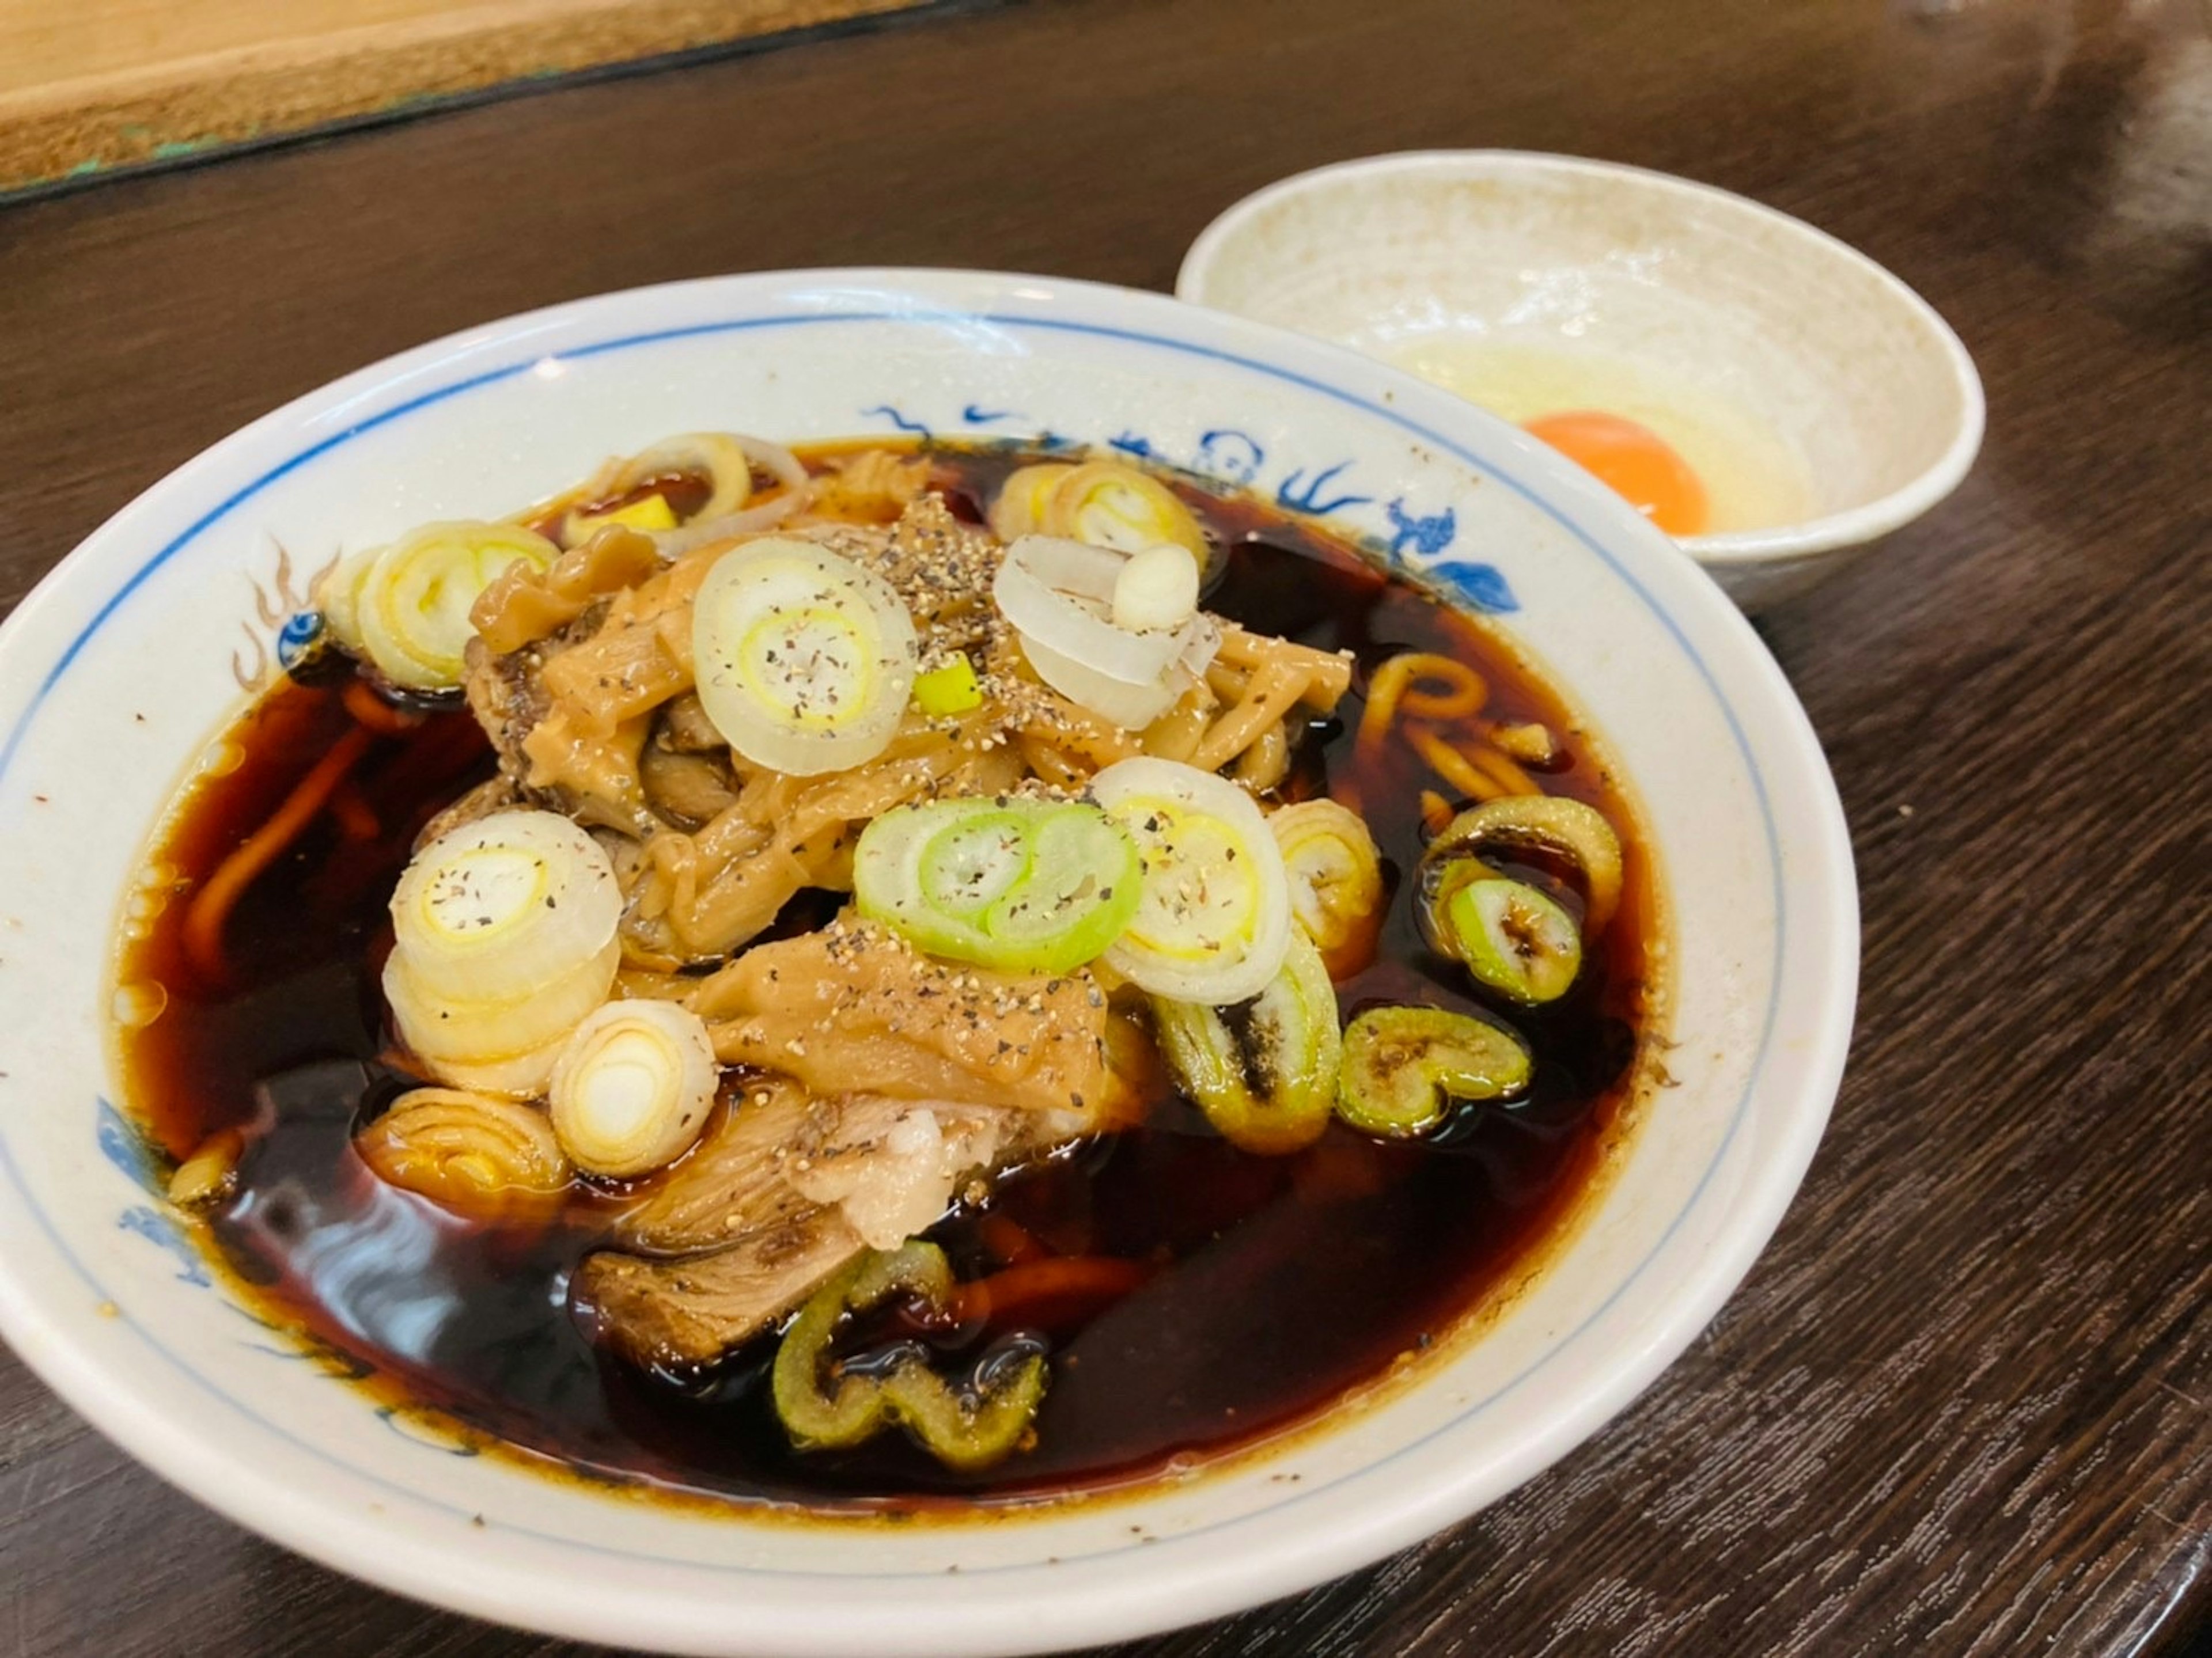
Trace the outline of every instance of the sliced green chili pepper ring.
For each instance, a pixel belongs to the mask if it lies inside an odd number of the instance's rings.
[[[879,1378],[847,1375],[825,1393],[823,1383],[823,1362],[840,1321],[847,1313],[865,1310],[902,1291],[935,1305],[948,1295],[952,1278],[941,1251],[929,1244],[910,1243],[889,1254],[872,1252],[856,1257],[823,1284],[801,1307],[779,1346],[772,1372],[772,1394],[779,1418],[800,1448],[836,1448],[857,1444],[876,1432],[883,1424],[884,1403]]]
[[[917,1356],[902,1356],[886,1375],[842,1375],[825,1391],[823,1361],[843,1316],[866,1311],[894,1295],[911,1296],[939,1309],[949,1297],[953,1278],[942,1251],[932,1244],[910,1241],[896,1252],[864,1254],[831,1277],[805,1303],[783,1337],[772,1367],[771,1394],[777,1415],[799,1449],[842,1448],[859,1444],[892,1423],[902,1424],[927,1451],[950,1467],[969,1471],[998,1461],[1018,1446],[1041,1401],[1049,1374],[1043,1355],[1032,1352],[992,1377],[973,1400],[964,1398]]]
[[[1344,1031],[1337,1104],[1338,1115],[1353,1128],[1386,1138],[1410,1138],[1440,1124],[1455,1102],[1504,1097],[1526,1089],[1532,1072],[1532,1055],[1519,1038],[1508,1030],[1472,1017],[1428,1007],[1395,1006],[1371,1009],[1356,1017]]]
[[[1303,932],[1294,930],[1282,970],[1258,996],[1222,1009],[1158,997],[1152,1003],[1161,1048],[1179,1084],[1222,1136],[1243,1151],[1262,1155],[1283,1155],[1304,1148],[1325,1132],[1334,1100],[1342,1049],[1335,993],[1318,949]]]
[[[1459,884],[1441,907],[1455,952],[1480,982],[1515,1001],[1531,1006],[1550,1003],[1565,993],[1579,975],[1583,957],[1580,931],[1573,918],[1548,896],[1534,885],[1492,876]]]
[[[996,1463],[1018,1447],[1042,1402],[1049,1373],[1042,1353],[1029,1353],[979,1395],[972,1405],[930,1370],[918,1363],[897,1368],[882,1385],[888,1411],[942,1464],[959,1471],[974,1471]]]

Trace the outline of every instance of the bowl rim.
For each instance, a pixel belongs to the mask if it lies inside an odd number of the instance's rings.
[[[1437,1476],[1361,1506],[1340,1526],[1299,1527],[1295,1545],[1252,1555],[1233,1573],[1170,1546],[1144,1552],[1152,1571],[1070,1606],[1087,1564],[1115,1568],[1128,1552],[1085,1561],[1027,1563],[1000,1596],[961,1600],[933,1644],[916,1644],[901,1606],[854,1603],[828,1637],[775,1607],[745,1606],[759,1623],[742,1649],[760,1654],[903,1651],[1010,1653],[1132,1637],[1240,1609],[1369,1564],[1478,1511],[1589,1437],[1686,1349],[1742,1278],[1778,1224],[1817,1146],[1844,1070],[1857,981],[1856,896],[1847,825],[1814,732],[1780,670],[1741,616],[1671,543],[1579,470],[1469,404],[1343,348],[1254,321],[1178,306],[1161,295],[1068,279],[966,270],[867,268],[764,272],[672,282],[564,302],[465,329],[371,364],[307,392],[206,448],[125,505],[54,568],[0,631],[0,687],[13,678],[69,579],[96,567],[110,545],[168,519],[157,541],[181,525],[167,497],[283,459],[263,481],[383,419],[526,368],[559,331],[593,322],[606,340],[640,337],[653,308],[708,296],[797,313],[805,290],[889,290],[925,319],[1019,317],[1016,304],[1090,315],[1092,332],[1127,332],[1307,385],[1396,419],[1411,432],[1475,424],[1540,476],[1553,515],[1599,547],[1556,503],[1599,525],[1607,542],[1635,545],[1631,580],[1667,627],[1711,629],[1728,650],[1735,693],[1711,689],[1732,723],[1739,699],[1766,717],[1767,744],[1807,787],[1809,839],[1789,846],[1790,865],[1809,872],[1802,972],[1818,989],[1816,1028],[1792,1060],[1795,1086],[1770,1090],[1771,1148],[1732,1196],[1726,1224],[1632,1349],[1561,1385],[1562,1406],[1492,1469]],[[586,1638],[704,1652],[732,1650],[726,1615],[743,1600],[686,1595],[644,1617],[650,1588],[617,1597],[588,1583],[552,1582],[526,1560],[461,1572],[435,1536],[394,1537],[400,1516],[355,1513],[170,1428],[174,1407],[118,1379],[85,1333],[100,1321],[89,1306],[61,1316],[0,1260],[0,1330],[29,1368],[136,1459],[229,1518],[309,1557],[394,1590],[477,1615]],[[33,698],[7,738],[0,764],[13,752],[37,705]],[[483,374],[485,352],[510,349],[517,367]],[[173,551],[206,525],[178,529]],[[0,1163],[21,1183],[0,1136]],[[354,412],[390,400],[384,416]]]
[[[1493,175],[1502,171],[1568,173],[1614,178],[1658,194],[1723,204],[1725,210],[1755,217],[1810,248],[1869,277],[1923,333],[1947,366],[1960,400],[1960,421],[1945,447],[1922,471],[1881,495],[1851,507],[1777,526],[1678,537],[1676,542],[1702,564],[1726,573],[1758,566],[1781,568],[1876,539],[1914,520],[1951,494],[1972,467],[1986,429],[1986,398],[1979,374],[1963,341],[1932,304],[1902,279],[1860,250],[1801,218],[1730,190],[1652,168],[1568,154],[1498,148],[1395,151],[1329,163],[1277,179],[1224,208],[1193,240],[1178,270],[1174,293],[1184,301],[1223,310],[1206,297],[1205,288],[1224,250],[1255,218],[1282,202],[1348,178],[1419,173]]]

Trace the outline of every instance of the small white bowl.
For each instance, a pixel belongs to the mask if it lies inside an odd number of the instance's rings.
[[[0,999],[10,1013],[0,1102],[0,1335],[61,1394],[132,1454],[215,1509],[280,1542],[375,1582],[477,1615],[625,1648],[763,1658],[969,1658],[1120,1641],[1297,1591],[1412,1544],[1511,1490],[1624,1407],[1711,1320],[1779,1222],[1818,1141],[1843,1066],[1855,998],[1858,931],[1848,835],[1820,748],[1787,683],[1741,616],[1634,511],[1573,466],[1465,402],[1338,348],[1154,295],[1031,276],[850,270],[759,274],[610,295],[491,324],[366,368],[257,421],[154,486],[70,554],[0,629]],[[1667,958],[1677,983],[1665,1089],[1584,1222],[1475,1340],[1442,1343],[1406,1386],[1348,1399],[1323,1430],[1284,1437],[1249,1458],[1105,1501],[884,1526],[668,1505],[543,1478],[507,1457],[477,1455],[435,1409],[382,1407],[259,1323],[204,1266],[131,1124],[112,1042],[114,927],[149,892],[145,836],[197,756],[297,641],[283,616],[315,567],[426,519],[505,512],[672,431],[748,428],[796,441],[896,432],[1121,449],[1243,488],[1361,542],[1497,623],[1548,669],[1612,746],[1644,811],[1670,912]]]
[[[1934,310],[1900,281],[1844,243],[1795,219],[1726,191],[1642,169],[1565,156],[1510,151],[1443,151],[1386,155],[1327,167],[1278,182],[1229,208],[1194,242],[1176,280],[1179,298],[1346,343],[1430,375],[1455,351],[1511,352],[1602,366],[1608,380],[1684,399],[1723,452],[1734,443],[1747,475],[1768,486],[1788,472],[1771,520],[1681,538],[1681,544],[1741,605],[1757,606],[1795,592],[1943,499],[1966,473],[1979,446],[1985,413],[1980,381],[1962,343]]]

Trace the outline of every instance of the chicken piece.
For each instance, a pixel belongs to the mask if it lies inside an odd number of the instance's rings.
[[[696,690],[684,693],[662,706],[660,727],[655,740],[674,753],[684,754],[727,754],[726,741],[708,718]]]
[[[782,1071],[827,1095],[863,1079],[873,1091],[915,1100],[953,1099],[1053,1114],[1079,1133],[1123,1126],[1136,1103],[1108,1066],[1106,997],[1089,975],[1016,976],[933,962],[883,928],[838,922],[822,931],[757,947],[702,981],[690,1005],[707,1021],[720,1061]]]
[[[661,568],[661,560],[650,537],[619,525],[605,529],[583,545],[563,553],[550,568],[542,569],[520,560],[491,582],[477,598],[471,619],[493,653],[504,655],[544,639],[576,621],[598,598],[645,582]]]
[[[819,1206],[793,1193],[784,1175],[785,1163],[796,1149],[834,1131],[839,1114],[790,1079],[771,1075],[733,1086],[724,1114],[706,1130],[695,1151],[659,1179],[642,1202],[623,1212],[612,1230],[613,1242],[626,1249],[656,1256],[690,1254],[726,1245],[734,1239],[778,1224]]]
[[[615,1224],[613,1249],[591,1255],[578,1270],[575,1294],[608,1340],[647,1365],[695,1365],[710,1361],[765,1329],[862,1248],[891,1248],[936,1223],[964,1180],[1020,1162],[1073,1136],[1066,1115],[864,1093],[817,1098],[787,1078],[764,1077],[741,1085],[725,1114],[693,1152]]]
[[[578,590],[561,598],[522,583],[510,584],[477,621],[500,624],[469,642],[462,683],[472,710],[499,755],[502,771],[537,800],[590,825],[614,828],[643,837],[660,826],[647,806],[638,774],[640,756],[658,708],[691,689],[690,608],[715,555],[702,552],[656,568],[659,573],[603,595],[581,591],[594,582],[637,573],[635,559],[577,572]],[[546,634],[502,654],[494,642],[524,635],[564,616],[569,618]],[[635,544],[616,537],[610,544],[619,550]]]
[[[890,1248],[927,1229],[942,1215],[960,1178],[1019,1161],[1065,1139],[1075,1124],[1032,1113],[946,1101],[913,1101],[870,1092],[816,1097],[790,1078],[766,1076],[740,1085],[723,1120],[613,1228],[613,1241],[627,1251],[667,1257],[710,1250],[817,1207],[844,1206],[848,1218],[872,1247]]]
[[[686,1370],[708,1364],[762,1331],[804,1299],[864,1246],[837,1210],[810,1206],[748,1236],[715,1254],[672,1260],[604,1252],[590,1256],[579,1266],[572,1292],[577,1305],[596,1326],[598,1335],[638,1364],[658,1370]]]
[[[657,738],[647,742],[641,753],[639,771],[645,802],[660,821],[688,832],[695,832],[738,802],[726,758],[721,754],[683,753],[662,746]]]

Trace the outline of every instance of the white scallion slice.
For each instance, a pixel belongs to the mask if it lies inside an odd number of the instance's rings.
[[[1134,684],[1114,678],[1025,635],[1022,636],[1022,651],[1040,679],[1080,707],[1127,731],[1142,731],[1167,712],[1193,682],[1193,677],[1176,667],[1151,682]]]
[[[1287,878],[1278,844],[1249,795],[1229,780],[1179,762],[1141,756],[1109,765],[1091,780],[1092,795],[1136,840],[1143,869],[1140,902],[1125,933],[1103,956],[1107,965],[1153,995],[1218,1006],[1255,997],[1275,977],[1285,959],[1293,922]]]
[[[1323,797],[1285,807],[1268,817],[1269,829],[1281,851],[1289,878],[1293,913],[1303,931],[1319,948],[1334,974],[1350,970],[1372,938],[1383,896],[1379,853],[1364,819],[1340,803]]]
[[[603,954],[620,919],[623,899],[605,852],[579,826],[558,814],[537,810],[498,812],[452,829],[418,853],[402,876],[391,903],[397,941],[414,979],[429,994],[472,1002],[508,1000],[560,981]]]
[[[367,647],[361,633],[359,614],[361,598],[372,570],[383,549],[372,545],[347,555],[324,574],[316,585],[314,596],[330,635],[337,644],[356,656],[366,655]]]
[[[808,500],[810,477],[805,467],[787,448],[745,434],[729,434],[727,439],[746,456],[756,471],[767,472],[781,487],[763,501],[757,491],[747,494],[747,504],[740,510],[711,516],[702,511],[676,529],[653,532],[653,537],[663,557],[671,560],[714,542],[766,531],[795,513]]]
[[[408,1049],[428,1061],[479,1065],[516,1058],[559,1041],[608,999],[620,961],[620,942],[611,936],[603,949],[568,974],[541,987],[501,999],[465,999],[441,994],[426,987],[413,966],[414,952],[396,949],[387,960],[382,979],[386,999]]]
[[[708,719],[736,752],[755,764],[791,774],[813,775],[860,765],[881,752],[895,734],[909,698],[919,651],[912,618],[884,580],[817,544],[771,537],[735,547],[718,560],[702,584],[692,615],[696,689]]]
[[[704,476],[712,490],[707,501],[690,516],[696,522],[718,519],[738,511],[748,502],[752,492],[752,461],[742,440],[732,434],[694,433],[667,438],[623,462],[609,494],[623,493],[656,477],[684,474]]]
[[[1179,629],[1192,620],[1197,610],[1200,577],[1200,560],[1189,549],[1175,544],[1161,544],[1131,556],[1116,574],[1112,593],[1111,618],[1115,626],[1128,631],[1150,632]]]
[[[460,683],[465,646],[474,632],[470,613],[477,596],[510,566],[520,561],[543,570],[560,556],[554,543],[516,524],[452,521],[422,525],[381,551],[356,591],[353,619],[367,653],[377,670],[395,684],[420,690],[448,689]]]
[[[1203,531],[1188,507],[1161,483],[1133,468],[1113,462],[1092,462],[1079,466],[1056,483],[1044,505],[1039,525],[1048,535],[1068,537],[1132,555],[1166,542],[1187,547],[1202,563],[1209,556]]]
[[[1000,540],[1008,544],[1039,530],[1048,502],[1059,483],[1077,469],[1069,465],[1046,463],[1018,468],[1006,478],[988,513],[988,526]]]
[[[583,1021],[563,1046],[551,1077],[550,1115],[556,1134],[572,1161],[582,1169],[605,1176],[630,1177],[659,1168],[688,1149],[699,1135],[714,1096],[718,1074],[709,1035],[699,1017],[677,1002],[644,1000],[609,1003]]]
[[[1029,535],[1014,543],[994,579],[994,602],[1020,635],[1024,653],[1041,678],[1074,702],[1127,729],[1142,729],[1170,707],[1218,648],[1219,632],[1209,618],[1193,613],[1174,629],[1134,631],[1115,625],[1110,613],[1119,580],[1131,561],[1120,553],[1063,538]]]
[[[424,1065],[439,1081],[453,1088],[501,1099],[520,1102],[544,1099],[556,1061],[562,1049],[562,1041],[558,1041],[509,1058],[474,1062],[422,1060]]]
[[[1118,577],[1129,561],[1121,554],[1064,538],[1028,535],[1012,544],[994,580],[994,599],[1000,611],[1024,635],[1112,677],[1136,684],[1156,679],[1177,659],[1183,644],[1177,632],[1139,633],[1116,626],[1108,614]]]

